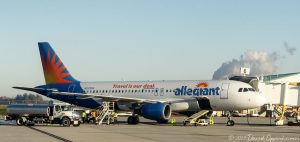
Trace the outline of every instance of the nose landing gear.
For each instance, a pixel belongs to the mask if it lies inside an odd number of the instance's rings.
[[[228,120],[227,122],[227,126],[234,126],[235,123],[232,119],[231,112],[229,112],[227,116]]]

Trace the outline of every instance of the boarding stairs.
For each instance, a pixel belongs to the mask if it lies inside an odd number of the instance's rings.
[[[106,123],[106,124],[110,124],[112,120],[111,114],[112,115],[115,111],[115,107],[113,106],[115,106],[114,102],[102,102],[102,106],[97,110],[97,114],[96,121],[99,125]]]
[[[186,126],[188,124],[196,124],[200,119],[204,120],[209,119],[209,116],[213,114],[211,113],[214,111],[208,110],[202,110],[198,112],[189,117],[183,121],[184,126]]]
[[[289,121],[291,121],[293,119],[297,119],[298,113],[297,111],[293,111],[293,107],[286,106],[282,105],[275,105],[274,110],[273,110],[275,118],[276,118],[275,121],[275,122],[282,121],[285,119]]]

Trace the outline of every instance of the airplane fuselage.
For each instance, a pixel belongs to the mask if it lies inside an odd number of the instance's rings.
[[[198,111],[202,109],[223,110],[238,110],[254,108],[263,104],[263,96],[257,92],[251,91],[252,87],[248,84],[236,81],[224,80],[218,80],[214,81],[210,80],[199,80],[179,81],[173,80],[175,81],[118,81],[96,82],[88,82],[76,83],[60,85],[48,85],[42,87],[47,87],[47,89],[56,89],[61,92],[67,92],[89,94],[93,95],[97,98],[97,95],[104,96],[145,99],[150,100],[158,100],[165,101],[172,100],[174,105],[173,106],[173,111]],[[57,94],[51,94],[49,97],[85,107],[92,108],[98,107],[104,99],[95,100],[95,99],[90,100],[89,98],[84,99],[75,97],[65,96]],[[130,110],[132,104],[121,100],[116,99],[120,110]],[[239,88],[247,88],[248,92],[239,92]],[[178,100],[179,102],[174,104],[174,100]],[[79,104],[84,101],[88,101],[84,104]],[[99,105],[95,104],[98,100]],[[207,103],[206,100],[210,100]]]

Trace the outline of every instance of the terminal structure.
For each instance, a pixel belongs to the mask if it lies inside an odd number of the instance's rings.
[[[258,91],[262,93],[266,98],[268,103],[257,112],[260,114],[264,114],[267,116],[276,116],[276,125],[283,125],[285,118],[291,122],[290,118],[295,118],[296,122],[294,123],[300,123],[299,117],[300,95],[300,72],[296,73],[280,74],[274,75],[270,75],[257,77],[235,76],[230,78],[230,80],[235,80],[244,82],[249,84]]]

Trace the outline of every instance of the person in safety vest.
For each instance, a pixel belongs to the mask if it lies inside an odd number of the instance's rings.
[[[115,111],[112,115],[114,122],[114,124],[118,124],[118,118],[117,120],[118,116],[118,115]]]
[[[84,110],[82,113],[82,123],[85,123],[86,117],[86,112]]]
[[[176,119],[174,118],[172,118],[170,123],[171,123],[172,126],[175,126],[176,124]]]

